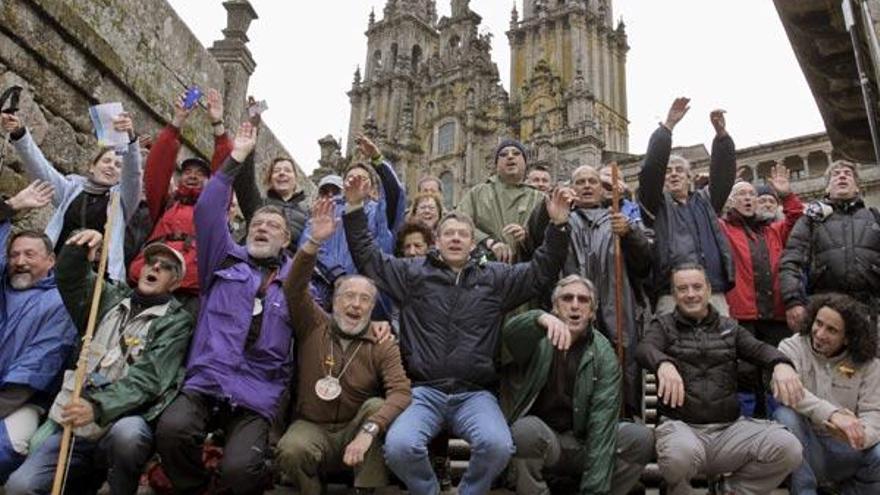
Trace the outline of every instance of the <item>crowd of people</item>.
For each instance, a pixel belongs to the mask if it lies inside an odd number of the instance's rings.
[[[427,175],[408,193],[375,142],[358,135],[354,159],[342,176],[325,176],[311,203],[290,157],[271,158],[261,179],[255,168],[259,122],[246,121],[232,134],[225,129],[222,95],[211,89],[204,98],[215,141],[211,160],[178,157],[190,112],[180,96],[170,123],[152,140],[139,139],[132,116],[120,113],[113,126],[130,137],[126,149],[99,147],[84,175],[63,175],[45,158],[21,118],[11,113],[0,117],[31,184],[0,203],[2,290],[0,294],[0,482],[8,495],[50,493],[66,426],[75,437],[65,467],[67,493],[91,493],[106,482],[112,494],[135,494],[143,477],[160,493],[261,493],[281,478],[305,494],[321,494],[326,482],[349,479],[357,493],[371,493],[396,479],[413,494],[437,495],[450,477],[443,461],[450,436],[467,441],[471,457],[457,489],[462,495],[483,494],[500,485],[524,495],[567,493],[624,495],[636,488],[645,465],[656,459],[669,494],[691,494],[693,478],[704,475],[717,493],[766,494],[787,481],[792,494],[813,494],[829,485],[850,494],[880,493],[880,372],[877,331],[880,283],[880,214],[861,199],[858,165],[838,159],[825,170],[825,197],[804,204],[791,187],[788,170],[779,164],[757,185],[737,177],[735,147],[720,109],[709,116],[714,135],[708,178],[697,179],[688,159],[672,154],[673,130],[689,111],[689,99],[677,98],[650,140],[634,193],[609,165],[580,165],[566,178],[528,164],[527,148],[513,138],[501,141],[495,153],[495,174],[465,193],[456,206],[444,204],[441,180]],[[13,229],[16,213],[51,205],[55,210],[45,231]],[[645,415],[643,372],[656,376],[657,418]],[[248,225],[240,236],[230,219],[235,203]],[[96,324],[87,349],[80,345],[91,317]],[[75,366],[83,368],[82,394],[77,395]],[[100,286],[100,303],[94,316],[91,301]],[[105,284],[95,267],[106,258]]]

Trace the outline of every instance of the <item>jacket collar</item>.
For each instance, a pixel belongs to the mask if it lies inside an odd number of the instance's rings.
[[[680,313],[677,306],[673,312],[673,318],[676,324],[685,327],[689,329],[693,329],[698,327],[713,326],[718,322],[720,316],[717,310],[709,303],[709,311],[706,317],[699,321],[697,321]]]
[[[301,202],[305,199],[305,193],[302,189],[297,191],[287,200],[285,200],[273,190],[269,189],[265,195],[270,198],[289,204],[297,204]]]

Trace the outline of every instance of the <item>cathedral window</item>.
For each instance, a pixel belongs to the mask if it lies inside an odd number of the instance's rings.
[[[373,54],[373,62],[374,70],[378,72],[379,71],[381,71],[382,67],[382,54],[381,50],[376,50]]]
[[[442,184],[442,190],[444,205],[445,207],[450,208],[452,207],[454,199],[454,179],[453,174],[449,171],[445,171],[440,175],[440,179]]]
[[[456,126],[454,122],[447,122],[439,127],[438,132],[438,137],[437,154],[440,155],[451,154],[454,150]]]
[[[422,48],[418,45],[413,45],[411,53],[411,69],[414,73],[418,71],[418,67],[421,62],[422,54]]]

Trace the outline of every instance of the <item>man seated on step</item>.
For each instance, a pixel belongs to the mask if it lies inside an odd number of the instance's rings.
[[[637,350],[636,358],[641,366],[657,375],[660,423],[655,431],[658,463],[671,495],[692,494],[690,481],[698,472],[713,477],[729,474],[722,493],[763,495],[771,492],[801,461],[801,443],[782,425],[768,421],[740,417],[740,407],[737,398],[737,359],[742,359],[773,373],[772,385],[775,396],[787,405],[798,403],[803,395],[803,388],[790,359],[775,348],[758,340],[734,320],[720,315],[718,310],[710,304],[711,286],[705,271],[699,264],[687,263],[672,269],[670,286],[676,305],[672,313],[661,314],[652,319]]]
[[[321,244],[333,235],[338,224],[332,199],[322,198],[317,200],[312,210],[310,235],[297,251],[285,288],[291,323],[296,332],[297,356],[296,419],[278,443],[278,467],[293,480],[303,495],[321,495],[322,489],[321,476],[347,468],[354,468],[356,493],[369,493],[388,484],[386,468],[383,461],[381,437],[399,414],[409,405],[411,398],[410,382],[404,371],[397,344],[390,337],[381,342],[370,330],[370,316],[376,301],[377,289],[371,279],[358,275],[346,275],[336,279],[332,315],[327,315],[309,295],[308,286]]]
[[[779,407],[773,417],[791,430],[800,441],[804,450],[803,463],[791,474],[791,494],[813,494],[821,484],[836,483],[840,492],[847,494],[880,494],[880,363],[873,350],[877,348],[877,335],[866,308],[849,296],[828,292],[813,297],[799,334],[783,340],[778,348],[793,361],[806,388],[804,398],[792,407]]]
[[[31,436],[37,431],[41,417],[59,389],[61,374],[70,354],[76,345],[77,333],[58,291],[54,270],[55,258],[52,242],[45,233],[34,230],[23,230],[12,234],[12,217],[23,211],[48,205],[52,200],[54,189],[49,183],[36,181],[10,198],[0,200],[0,276],[2,283],[0,302],[4,315],[0,323],[0,400],[0,485],[24,461]]]
[[[461,495],[486,494],[494,479],[506,466],[514,448],[509,429],[492,390],[499,380],[494,366],[502,323],[506,313],[548,289],[561,269],[568,245],[567,224],[571,192],[560,189],[549,200],[548,211],[552,225],[548,226],[544,244],[529,263],[511,264],[486,261],[470,256],[476,246],[474,225],[470,218],[460,213],[448,213],[438,224],[436,246],[426,257],[398,259],[384,253],[371,237],[362,205],[369,192],[367,182],[353,176],[346,185],[347,209],[343,218],[348,244],[359,273],[369,277],[400,306],[401,349],[408,373],[414,383],[412,404],[399,416],[386,435],[385,458],[390,468],[407,486],[411,493],[433,495],[439,493],[439,484],[430,464],[427,443],[444,428],[467,441],[471,448],[470,462],[458,490]]]
[[[626,495],[638,480],[644,467],[650,460],[654,450],[653,432],[643,425],[618,420],[622,402],[620,366],[612,344],[593,326],[598,297],[591,281],[573,273],[559,281],[552,293],[553,314],[537,310],[526,312],[507,322],[502,331],[503,344],[513,361],[502,370],[501,403],[509,423],[516,451],[511,462],[511,477],[518,495],[550,494],[544,478],[544,472],[577,477],[581,494],[607,494]]]
[[[185,260],[179,252],[161,242],[146,246],[144,252],[146,262],[134,290],[124,283],[106,283],[102,289],[97,324],[89,351],[82,398],[72,401],[76,370],[66,370],[61,392],[57,395],[49,413],[52,422],[42,427],[49,428],[53,424],[72,424],[74,436],[69,458],[68,493],[90,493],[92,482],[103,480],[105,474],[112,494],[136,494],[143,469],[153,453],[153,423],[176,395],[184,371],[183,364],[194,323],[193,316],[171,295],[185,276]],[[95,230],[85,230],[71,236],[59,256],[56,275],[59,291],[70,315],[80,332],[85,332],[97,275],[91,268],[103,236]],[[63,432],[57,431],[40,444],[10,477],[5,487],[7,495],[49,493],[52,486]]]

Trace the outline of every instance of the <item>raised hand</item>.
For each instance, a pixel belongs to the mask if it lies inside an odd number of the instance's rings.
[[[685,398],[685,392],[683,380],[675,367],[672,363],[667,361],[662,363],[658,368],[657,373],[658,384],[657,395],[664,404],[670,407],[675,408],[683,406]]]
[[[12,133],[22,128],[23,126],[20,119],[16,115],[7,113],[0,113],[0,124],[5,132]]]
[[[710,114],[710,121],[712,125],[716,132],[716,136],[723,136],[727,134],[726,129],[726,122],[724,114],[727,112],[722,109],[714,109]]]
[[[567,222],[570,214],[572,201],[575,196],[572,190],[566,187],[558,187],[551,192],[546,201],[546,206],[551,222],[557,225],[561,225]]]
[[[766,181],[775,192],[776,192],[778,196],[783,197],[787,195],[791,192],[790,177],[790,172],[784,165],[780,164],[771,168],[770,174]]]
[[[345,182],[344,186],[345,186],[344,192],[347,203],[354,206],[360,206],[370,194],[371,184],[360,175],[351,175]]]
[[[69,237],[65,244],[70,245],[85,246],[89,248],[88,258],[91,262],[95,260],[98,250],[102,243],[103,237],[102,233],[91,229],[87,229],[78,232]]]
[[[571,332],[568,326],[557,317],[548,313],[544,313],[538,318],[537,322],[542,326],[547,329],[547,337],[551,344],[557,349],[561,351],[566,351],[570,348],[572,340]]]
[[[671,132],[677,124],[686,114],[690,109],[689,105],[690,99],[686,97],[679,97],[674,100],[668,112],[666,120],[664,124]]]
[[[133,121],[130,114],[125,112],[119,114],[112,119],[112,124],[115,131],[120,132],[124,132],[132,139],[135,135]]]
[[[180,130],[192,111],[192,108],[188,109],[185,107],[184,103],[186,96],[186,91],[177,96],[174,106],[174,114],[172,120],[172,125]]]
[[[231,153],[232,158],[239,162],[243,162],[254,149],[256,145],[257,134],[255,129],[250,122],[245,121],[240,125],[233,142],[233,149]]]
[[[360,134],[355,137],[355,141],[359,150],[365,158],[370,159],[381,155],[379,149],[369,138],[362,134]]]
[[[802,383],[797,373],[792,366],[784,363],[779,363],[774,368],[771,383],[774,395],[779,400],[786,406],[794,408],[804,397],[804,391]]]
[[[315,201],[312,208],[311,219],[311,224],[312,228],[311,235],[314,240],[319,243],[323,242],[333,235],[338,225],[338,220],[335,216],[335,206],[334,201],[330,198],[322,197]]]
[[[223,122],[224,110],[223,99],[221,94],[216,88],[209,88],[206,93],[206,103],[208,115],[212,123],[217,122]]]
[[[54,196],[55,191],[51,183],[36,180],[30,184],[15,195],[7,200],[7,204],[15,211],[26,209],[31,209],[44,207],[50,203]]]

